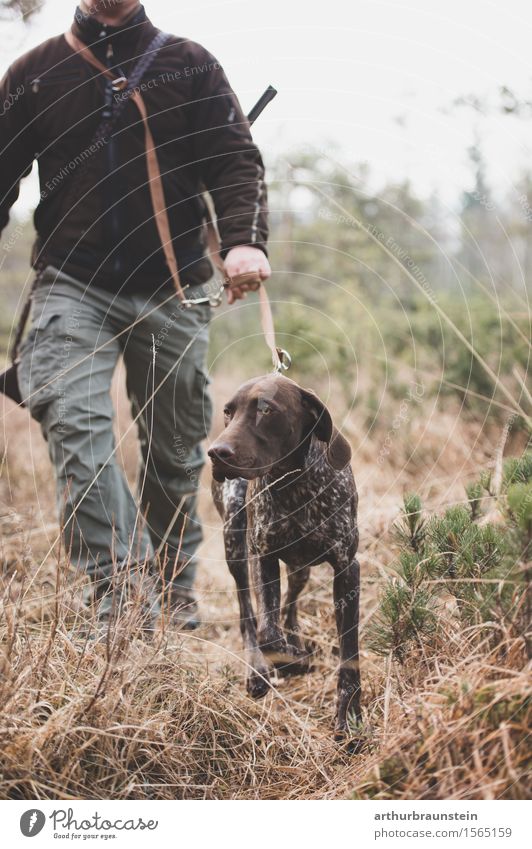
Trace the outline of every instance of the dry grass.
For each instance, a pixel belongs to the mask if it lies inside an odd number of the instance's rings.
[[[473,423],[462,424],[455,413],[425,410],[394,436],[393,452],[380,467],[374,463],[384,434],[359,439],[363,429],[355,417],[347,423],[354,448],[354,468],[361,494],[362,630],[365,746],[353,757],[332,742],[336,654],[329,568],[316,567],[302,602],[301,628],[317,645],[312,674],[277,683],[263,702],[252,702],[243,690],[243,661],[232,582],[224,563],[220,528],[205,485],[201,495],[206,536],[199,586],[204,625],[197,633],[181,635],[163,625],[150,642],[142,637],[132,616],[119,624],[108,644],[85,644],[68,637],[73,624],[88,613],[80,605],[80,590],[55,543],[53,483],[44,445],[26,413],[6,406],[4,429],[6,448],[2,483],[1,628],[0,798],[285,798],[523,798],[530,794],[529,777],[530,678],[527,673],[524,640],[502,631],[496,650],[477,628],[457,633],[449,622],[431,656],[414,655],[402,666],[364,649],[364,632],[378,604],[378,591],[394,552],[389,527],[396,516],[403,491],[416,486],[432,509],[463,499],[463,483],[495,455],[497,438]],[[122,457],[129,473],[133,471],[136,449],[131,438],[125,442]],[[119,389],[119,430],[128,425],[124,402]]]

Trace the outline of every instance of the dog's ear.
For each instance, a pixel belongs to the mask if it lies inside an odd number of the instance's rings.
[[[314,433],[317,438],[327,444],[327,460],[335,470],[341,470],[347,466],[351,459],[351,446],[333,424],[329,410],[312,390],[300,389],[303,407],[310,413],[312,424],[310,433]]]

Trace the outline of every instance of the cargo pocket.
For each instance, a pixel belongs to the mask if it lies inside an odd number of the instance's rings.
[[[213,409],[209,389],[210,380],[205,370],[195,365],[189,378],[186,395],[183,399],[180,410],[176,410],[177,420],[181,425],[181,437],[184,444],[187,448],[192,449],[207,436],[211,426]]]
[[[63,316],[56,310],[49,310],[45,308],[34,319],[30,330],[20,349],[20,360],[18,372],[20,391],[33,418],[39,421],[48,405],[59,397],[60,391],[58,376],[61,371],[63,324]]]

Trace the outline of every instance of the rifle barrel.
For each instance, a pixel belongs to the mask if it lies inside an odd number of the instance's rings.
[[[269,85],[250,111],[247,117],[250,125],[252,125],[272,99],[277,95],[277,91],[273,86]]]

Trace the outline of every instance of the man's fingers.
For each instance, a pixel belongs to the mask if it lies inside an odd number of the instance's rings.
[[[261,272],[257,269],[231,275],[229,279],[232,288],[238,287],[252,289],[258,288],[262,279]]]
[[[260,286],[263,280],[266,280],[270,275],[270,269],[258,268],[249,269],[244,272],[235,272],[231,274],[226,272],[226,286],[228,303],[231,304],[240,299],[244,299],[248,291],[256,291]]]
[[[244,292],[258,289],[261,283],[271,276],[271,269],[268,260],[263,251],[256,247],[250,245],[234,246],[229,251],[224,262],[225,270],[229,284],[233,288],[239,288]]]
[[[228,304],[233,304],[237,300],[246,298],[246,291],[239,287],[226,287],[227,296]]]

